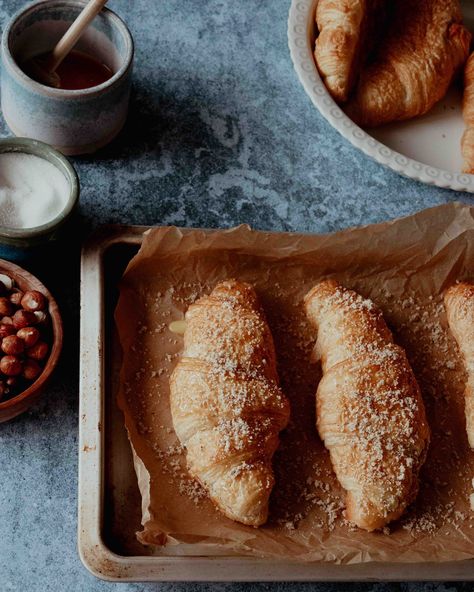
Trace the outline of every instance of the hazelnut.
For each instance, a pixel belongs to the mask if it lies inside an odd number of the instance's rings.
[[[0,325],[0,339],[2,339],[8,336],[12,335],[16,333],[16,331],[12,324],[8,324],[2,323]]]
[[[47,355],[49,350],[48,346],[45,342],[39,341],[34,345],[26,350],[26,355],[30,358],[37,360],[43,360]]]
[[[14,283],[12,278],[11,278],[5,274],[0,274],[0,280],[5,287],[7,291],[11,291],[13,287]]]
[[[13,307],[11,303],[8,298],[4,297],[0,297],[0,315],[3,316],[9,316],[11,315],[13,311]]]
[[[3,339],[0,346],[3,352],[9,355],[17,355],[22,353],[25,348],[25,344],[22,339],[15,335],[9,335]]]
[[[10,294],[9,299],[12,304],[16,307],[20,307],[22,298],[23,298],[24,294],[21,290],[17,290]]]
[[[38,340],[40,336],[40,332],[34,327],[25,327],[18,330],[16,334],[24,343],[27,348],[32,347]],[[0,337],[1,335],[1,324],[0,326]],[[15,331],[14,327],[12,331]]]
[[[16,329],[20,329],[26,327],[36,324],[37,320],[33,312],[25,310],[17,310],[12,318],[13,324]]]
[[[36,361],[32,359],[29,359],[24,362],[22,374],[25,379],[31,381],[35,380],[41,373],[42,369]]]
[[[17,376],[9,376],[6,381],[7,386],[9,387],[13,387],[17,386],[19,381]]]
[[[47,314],[43,311],[35,311],[34,313],[36,320],[36,324],[42,324],[46,321],[47,317]]]
[[[9,316],[4,316],[0,321],[1,324],[12,325],[13,325],[13,321],[11,317]]]
[[[34,312],[39,311],[45,309],[46,305],[46,299],[42,293],[36,290],[32,290],[24,293],[23,297],[21,300],[21,306],[26,310]]]
[[[21,361],[18,357],[11,355],[4,355],[0,360],[0,372],[7,376],[16,376],[20,374],[22,370],[22,365]]]

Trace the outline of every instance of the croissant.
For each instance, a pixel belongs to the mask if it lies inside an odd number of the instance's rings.
[[[323,375],[317,390],[317,428],[330,456],[335,473],[346,493],[346,513],[349,520],[361,528],[370,531],[380,528],[401,516],[405,509],[415,499],[418,489],[418,473],[425,459],[429,442],[429,430],[420,391],[403,349],[396,345],[379,309],[369,300],[331,280],[326,280],[316,285],[305,297],[306,315],[317,330],[316,352],[321,359]]]
[[[362,24],[365,18],[366,0],[319,0],[316,9],[316,22],[319,32],[315,45],[315,60],[325,85],[335,100],[339,102],[346,102],[355,80],[357,60],[361,38]]]
[[[461,142],[462,153],[464,161],[463,172],[470,174],[474,174],[474,52],[469,58],[466,65],[464,76],[464,85],[463,104],[462,108],[463,112],[463,116],[466,128],[463,134]]]
[[[474,449],[474,285],[469,283],[462,282],[454,285],[445,292],[444,299],[445,306],[449,327],[455,339],[464,358],[467,374],[467,381],[465,389],[465,405],[466,427],[470,447]]]
[[[316,22],[319,33],[315,43],[315,59],[318,69],[327,88],[335,100],[340,103],[346,102],[351,91],[357,79],[359,67],[370,42],[374,40],[375,36],[374,25],[381,13],[379,6],[384,2],[380,0],[319,0],[316,9]]]
[[[289,419],[289,403],[279,387],[273,338],[254,290],[249,284],[231,280],[218,284],[209,296],[205,296],[189,307],[185,316],[184,351],[170,379],[171,412],[174,428],[181,443],[185,446],[189,471],[204,487],[213,503],[229,518],[247,525],[259,526],[267,520],[270,494],[274,485],[272,457],[279,443],[279,432],[286,426]]]
[[[454,76],[468,57],[471,35],[462,23],[462,14],[458,0],[398,0],[385,36],[361,73],[354,96],[348,104],[347,113],[360,126],[372,127],[398,120],[404,120],[426,113],[444,96]]]

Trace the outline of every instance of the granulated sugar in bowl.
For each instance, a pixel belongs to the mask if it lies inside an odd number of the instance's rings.
[[[39,255],[41,246],[50,249],[71,235],[73,217],[79,201],[79,180],[72,165],[65,156],[50,146],[35,140],[23,138],[0,138],[0,257],[16,261],[23,261]]]
[[[69,192],[69,184],[64,174],[55,166],[48,161],[35,155],[18,152],[11,153],[0,153],[0,225],[17,229],[26,229],[36,227],[48,223],[59,215],[67,203]]]

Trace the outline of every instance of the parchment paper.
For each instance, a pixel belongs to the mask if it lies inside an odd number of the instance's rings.
[[[143,245],[124,273],[116,315],[123,353],[119,402],[133,448],[139,485],[142,494],[143,530],[137,535],[143,544],[207,543],[229,551],[305,561],[320,560],[341,563],[376,561],[447,561],[474,557],[473,513],[468,505],[474,474],[474,452],[467,447],[463,404],[464,370],[455,344],[447,329],[441,298],[443,290],[458,279],[474,278],[474,210],[458,203],[423,211],[406,219],[320,236],[257,232],[245,226],[217,231],[183,231],[173,227],[152,229],[145,233]],[[174,433],[170,416],[168,379],[182,348],[182,337],[168,331],[169,322],[182,318],[189,304],[212,289],[216,282],[232,276],[253,283],[263,303],[275,339],[281,382],[291,404],[291,422],[281,436],[281,445],[274,458],[276,478],[268,524],[256,530],[223,518],[188,475],[183,452]],[[309,361],[316,337],[303,316],[302,297],[315,282],[330,275],[375,301],[383,310],[397,341],[406,348],[423,394],[432,433],[430,452],[422,473],[419,497],[403,518],[381,532],[366,533],[348,524],[344,517],[344,497],[315,428],[315,393],[320,375],[319,365]]]

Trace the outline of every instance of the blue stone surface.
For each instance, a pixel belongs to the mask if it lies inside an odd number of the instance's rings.
[[[471,196],[431,187],[405,179],[373,162],[340,137],[316,111],[297,80],[287,50],[286,31],[289,0],[180,0],[115,0],[109,4],[127,21],[136,41],[134,88],[128,124],[118,140],[95,156],[74,159],[82,183],[81,222],[69,246],[29,265],[52,289],[61,304],[66,325],[66,345],[60,368],[43,402],[24,415],[0,427],[0,591],[106,591],[118,586],[94,579],[81,564],[76,551],[77,456],[78,440],[78,394],[79,242],[90,230],[104,223],[161,224],[213,227],[226,227],[245,222],[262,229],[325,232],[410,214],[423,208],[455,200],[473,203]],[[473,584],[226,584],[211,586],[220,590],[291,590],[383,592],[432,592],[471,591]],[[163,590],[208,590],[209,584],[120,584],[121,592]],[[23,5],[22,0],[0,0],[0,24],[3,28],[12,13]],[[10,135],[6,127],[0,122],[0,135]]]

